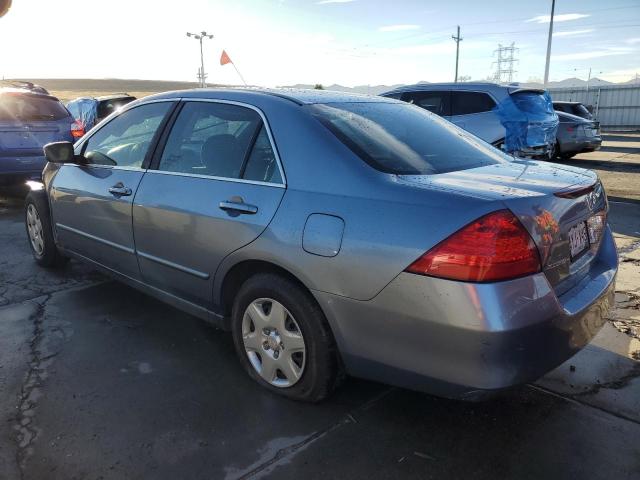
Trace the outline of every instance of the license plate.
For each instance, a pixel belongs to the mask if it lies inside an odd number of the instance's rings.
[[[586,224],[585,222],[581,222],[570,228],[569,233],[569,237],[571,258],[574,258],[587,249],[589,244]]]

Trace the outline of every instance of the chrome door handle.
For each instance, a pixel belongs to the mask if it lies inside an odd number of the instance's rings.
[[[233,198],[229,201],[221,201],[219,204],[219,208],[226,211],[242,213],[247,214],[256,214],[258,211],[258,207],[248,204],[244,203],[241,198],[238,200]]]
[[[132,191],[131,189],[126,187],[120,182],[115,185],[109,188],[108,191],[115,196],[128,196],[132,195]]]

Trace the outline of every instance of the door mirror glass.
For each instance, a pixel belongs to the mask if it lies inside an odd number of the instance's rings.
[[[73,143],[66,141],[62,141],[60,142],[56,142],[45,144],[43,151],[48,162],[61,164],[64,163],[74,163],[74,152]]]

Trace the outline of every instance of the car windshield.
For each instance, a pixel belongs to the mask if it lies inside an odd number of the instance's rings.
[[[10,120],[28,121],[43,120],[59,120],[68,117],[70,114],[60,102],[56,98],[27,94],[8,93],[0,95],[0,119],[5,121]]]
[[[406,103],[364,102],[307,105],[306,108],[340,140],[369,165],[382,172],[401,175],[418,175],[435,174],[467,169],[509,161],[510,158],[489,144],[423,109]]]

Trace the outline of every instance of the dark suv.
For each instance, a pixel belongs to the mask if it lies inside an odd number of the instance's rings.
[[[73,116],[75,121],[73,129],[73,134],[76,139],[81,137],[95,125],[108,116],[125,105],[135,100],[135,97],[125,93],[117,93],[104,96],[92,97],[81,97],[68,102],[66,106]]]
[[[0,186],[9,186],[18,184],[30,179],[39,179],[43,168],[46,162],[43,152],[43,146],[48,143],[56,141],[72,141],[71,127],[73,119],[69,112],[57,98],[47,94],[41,93],[33,89],[9,87],[11,88],[0,88]]]
[[[577,116],[583,118],[587,120],[593,120],[593,116],[589,109],[583,104],[579,102],[559,101],[553,101],[553,107],[556,112],[562,112]]]

